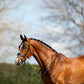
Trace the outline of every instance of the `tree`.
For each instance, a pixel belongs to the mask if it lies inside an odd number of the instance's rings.
[[[44,4],[44,9],[46,9],[48,13],[48,17],[46,17],[47,20],[55,24],[56,22],[60,23],[58,24],[61,25],[65,27],[64,30],[66,31],[63,33],[72,37],[71,41],[70,39],[71,43],[75,38],[77,41],[77,45],[69,46],[68,49],[71,49],[74,53],[78,54],[82,54],[82,53],[75,51],[74,52],[74,48],[76,51],[76,49],[80,50],[82,48],[83,50],[84,44],[84,0],[42,0]]]
[[[0,27],[2,28],[3,25],[6,29],[8,27],[9,29],[8,24],[6,24],[3,20],[4,16],[8,13],[9,10],[12,10],[18,7],[20,6],[18,5],[21,5],[23,1],[24,0],[17,0],[19,1],[15,0],[0,0]]]

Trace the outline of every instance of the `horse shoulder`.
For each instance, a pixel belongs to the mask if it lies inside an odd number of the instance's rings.
[[[51,69],[50,73],[50,77],[53,82],[53,83],[58,82],[60,82],[57,84],[61,84],[59,83],[63,84],[64,80],[64,76],[66,64],[66,63],[70,62],[68,61],[69,59],[67,57],[60,53],[58,53],[57,57],[52,69]]]

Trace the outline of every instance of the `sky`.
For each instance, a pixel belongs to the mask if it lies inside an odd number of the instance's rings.
[[[28,0],[30,1],[25,1],[20,5],[15,8],[15,9],[8,11],[7,15],[4,16],[4,18],[10,20],[14,20],[12,21],[17,20],[19,22],[27,25],[40,26],[44,25],[44,23],[41,24],[41,18],[47,14],[46,12],[45,14],[44,8],[43,10],[41,0]]]
[[[62,29],[63,25],[61,25],[61,23],[56,26],[57,27],[52,28],[50,23],[46,21],[43,20],[43,17],[47,16],[49,14],[44,10],[42,1],[40,0],[23,0],[23,2],[14,9],[10,10],[7,11],[4,16],[4,23],[11,23],[10,26],[10,28],[2,33],[0,33],[0,43],[2,43],[3,47],[0,47],[0,60],[1,58],[0,62],[15,63],[15,59],[17,56],[18,51],[19,53],[18,49],[18,45],[19,45],[21,41],[19,37],[20,34],[24,35],[24,33],[27,37],[32,38],[40,39],[41,40],[49,45],[57,51],[62,53],[66,55],[68,57],[70,57],[77,56],[70,51],[71,50],[66,50],[66,47],[69,46],[77,45],[78,41],[78,39],[70,40],[73,39],[69,36],[64,34],[64,30],[63,27]],[[33,56],[29,61],[29,63],[33,64],[37,64],[38,63],[34,60]],[[81,53],[83,53],[83,50],[81,50]],[[6,37],[3,38],[4,34]],[[5,41],[4,42],[2,41],[1,40],[1,39]],[[55,24],[57,24],[56,22]],[[75,48],[74,50],[76,50]]]

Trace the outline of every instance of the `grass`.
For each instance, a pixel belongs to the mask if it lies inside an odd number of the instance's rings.
[[[33,77],[32,75],[37,73],[39,71],[40,67],[37,65],[33,65],[27,64],[19,66],[17,66],[14,64],[12,64],[0,63],[0,84],[43,84],[43,82],[42,82],[40,74],[38,74],[38,76]],[[31,76],[30,74],[31,72]]]

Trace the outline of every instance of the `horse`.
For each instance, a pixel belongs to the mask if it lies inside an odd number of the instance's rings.
[[[22,41],[19,47],[20,50],[18,54],[17,55],[17,59],[16,57],[15,64],[18,65],[22,65],[23,63],[23,61],[24,63],[26,59],[32,56],[36,59],[39,64],[41,68],[41,77],[43,81],[44,84],[84,84],[84,55],[78,56],[79,57],[69,58],[67,57],[62,54],[57,52],[48,45],[42,41],[32,38],[28,38],[24,35],[25,36],[20,35],[20,38]]]

